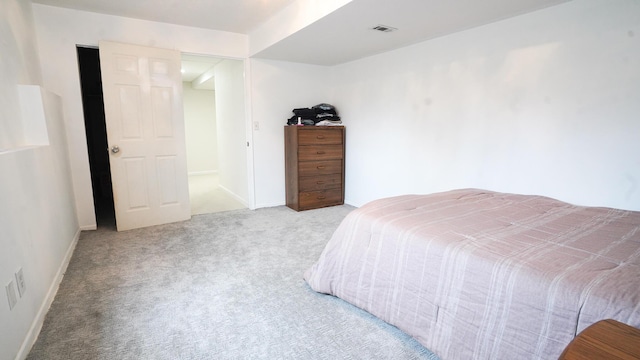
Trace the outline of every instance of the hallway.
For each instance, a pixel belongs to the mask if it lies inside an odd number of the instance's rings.
[[[203,175],[193,175],[189,176],[189,189],[191,205],[191,211],[192,215],[211,213],[242,209],[246,208],[246,206],[223,188],[219,184],[219,174],[205,174]]]

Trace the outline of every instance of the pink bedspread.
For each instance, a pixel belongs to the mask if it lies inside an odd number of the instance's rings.
[[[640,328],[640,213],[606,208],[579,207],[544,197],[508,194],[466,189],[428,195],[407,195],[374,201],[350,213],[339,226],[318,260],[303,276],[315,291],[337,296],[400,328],[443,359],[556,359],[577,333],[598,320],[611,318]]]

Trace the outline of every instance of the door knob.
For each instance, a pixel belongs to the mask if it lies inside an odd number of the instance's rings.
[[[115,145],[111,147],[111,152],[115,154],[119,152],[120,150],[118,146],[116,145]]]

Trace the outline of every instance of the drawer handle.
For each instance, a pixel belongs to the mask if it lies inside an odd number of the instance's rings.
[[[321,170],[326,168],[324,167],[326,166],[317,166],[317,169]]]
[[[326,196],[320,195],[322,196],[318,196],[317,198],[318,200],[322,200],[326,199]]]
[[[317,151],[317,154],[320,155],[325,154],[325,151]]]
[[[323,139],[326,137],[323,135],[317,135],[317,139]]]
[[[321,185],[325,184],[325,181],[317,181],[317,185]]]

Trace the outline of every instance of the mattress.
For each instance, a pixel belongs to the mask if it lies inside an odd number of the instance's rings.
[[[462,189],[428,195],[408,195],[376,200],[351,212],[338,227],[317,261],[303,276],[313,290],[336,296],[374,315],[406,332],[443,359],[556,359],[578,332],[599,320],[611,318],[640,328],[640,213],[616,209],[576,206],[546,197],[500,193],[475,189]]]

